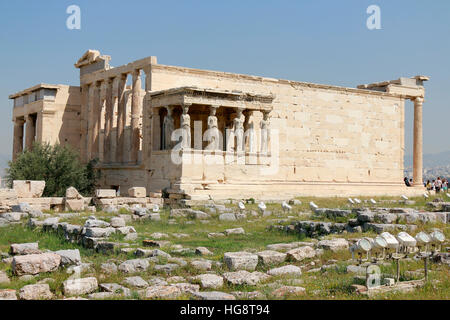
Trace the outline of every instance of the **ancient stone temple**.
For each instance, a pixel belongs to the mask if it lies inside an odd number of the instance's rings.
[[[422,192],[422,106],[424,99],[424,82],[428,77],[419,76],[371,84],[350,88],[172,66],[158,64],[156,57],[149,57],[117,67],[109,66],[110,57],[90,49],[74,64],[80,71],[80,87],[41,84],[11,95],[13,101],[14,141],[13,156],[32,146],[33,141],[68,144],[79,150],[83,162],[98,158],[102,187],[120,189],[123,195],[129,187],[138,186],[146,187],[148,193],[162,193],[176,199],[211,199],[244,198],[273,199],[304,195],[324,196],[417,194]],[[406,99],[414,101],[414,182],[417,187],[407,188],[403,182],[404,130],[404,112]]]

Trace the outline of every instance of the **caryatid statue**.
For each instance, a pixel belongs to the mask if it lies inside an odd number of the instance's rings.
[[[182,129],[182,148],[185,149],[190,149],[191,147],[191,127],[190,123],[191,121],[190,117],[188,113],[189,109],[189,105],[184,105],[183,108],[183,112],[180,118],[181,125],[180,126]]]
[[[238,107],[237,111],[237,115],[233,122],[234,122],[234,132],[236,139],[236,152],[240,152],[244,151],[244,128],[243,123],[244,125],[244,120],[242,120],[243,109]]]
[[[166,107],[166,108],[168,112],[163,121],[163,130],[162,149],[165,150],[171,149],[172,145],[171,137],[172,133],[174,130],[174,120],[172,116],[173,108],[174,107]]]
[[[269,112],[265,111],[263,111],[263,118],[260,123],[261,133],[261,138],[260,151],[263,155],[268,153],[268,144],[270,132],[269,126],[270,126],[269,116]]]
[[[210,114],[207,119],[208,130],[206,136],[206,140],[210,143],[206,146],[205,150],[218,150],[219,148],[219,138],[220,138],[218,126],[218,120],[216,116],[216,111],[218,107],[216,106],[211,106],[211,109]]]
[[[249,110],[246,111],[248,112],[244,112],[245,119],[244,124],[244,131],[245,129],[244,138],[244,149],[248,147],[248,152],[253,153],[257,152],[256,151],[256,145],[255,136],[254,123],[252,118],[253,114],[253,112]]]

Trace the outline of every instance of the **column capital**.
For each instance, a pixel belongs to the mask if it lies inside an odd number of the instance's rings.
[[[138,69],[134,69],[132,72],[132,75],[138,77],[142,76],[141,75],[141,69],[137,68]]]
[[[424,98],[422,97],[417,97],[414,99],[414,103],[417,104],[423,104],[424,100]]]
[[[266,110],[262,110],[263,118],[264,120],[268,120],[268,118],[270,114],[271,111]]]
[[[183,114],[188,114],[189,108],[191,107],[192,103],[184,103],[181,105],[183,112]]]
[[[217,105],[211,105],[209,106],[210,108],[210,114],[211,116],[215,116],[216,114],[217,109],[221,106]]]

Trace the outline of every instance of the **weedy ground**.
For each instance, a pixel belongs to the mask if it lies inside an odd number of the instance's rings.
[[[247,219],[235,221],[220,221],[216,215],[205,222],[183,218],[176,218],[176,224],[169,223],[169,208],[161,209],[161,221],[135,221],[126,223],[135,228],[139,236],[136,241],[128,241],[130,247],[135,248],[142,247],[142,240],[151,238],[151,234],[155,232],[166,233],[172,245],[178,244],[186,248],[206,247],[214,254],[210,256],[200,257],[193,254],[180,255],[173,252],[170,247],[160,248],[175,257],[179,257],[188,261],[202,258],[222,262],[224,252],[241,251],[259,252],[266,249],[268,244],[285,243],[300,241],[312,241],[312,239],[302,237],[298,234],[268,229],[269,226],[282,222],[311,219],[312,215],[308,202],[314,201],[319,207],[349,209],[356,206],[349,204],[347,198],[322,198],[300,197],[301,205],[294,205],[291,212],[282,212],[280,204],[267,203],[267,210],[272,211],[272,215],[267,217],[247,215]],[[306,289],[306,294],[285,297],[282,299],[370,299],[354,292],[351,286],[359,281],[354,274],[345,272],[348,264],[355,264],[348,249],[336,252],[326,251],[321,256],[297,262],[286,262],[278,266],[293,264],[302,267],[302,276],[285,276],[273,277],[255,286],[236,286],[225,284],[221,291],[226,292],[241,291],[245,292],[258,291],[264,294],[267,299],[281,299],[272,295],[273,289],[282,285],[291,285],[300,286]],[[0,252],[8,252],[11,243],[39,242],[40,250],[80,249],[83,262],[92,263],[93,268],[81,276],[94,276],[102,283],[120,283],[128,276],[119,272],[111,275],[102,273],[100,267],[102,263],[111,261],[116,263],[135,258],[132,253],[101,254],[75,243],[68,242],[56,233],[43,232],[38,229],[33,230],[22,224],[0,228]],[[450,299],[450,268],[446,265],[431,264],[430,281],[424,286],[408,293],[386,293],[371,297],[371,299]],[[40,275],[29,280],[22,280],[12,274],[10,264],[0,262],[0,270],[6,271],[12,280],[9,284],[0,284],[0,289],[10,288],[18,290],[25,285],[36,283],[46,278],[56,298],[62,298],[62,284],[69,276],[65,270]],[[426,210],[426,203],[433,200],[436,196],[431,196],[427,200],[422,197],[411,198],[416,204],[408,205],[398,202],[398,198],[376,197],[377,204],[373,205],[364,201],[370,198],[359,198],[364,202],[358,206],[377,207],[404,207]],[[169,275],[149,267],[149,271],[136,274],[147,280],[157,276],[165,278],[176,276],[187,278],[206,272],[197,270],[188,263],[185,267],[178,268]],[[419,270],[423,270],[423,261],[402,261],[401,268],[401,280],[410,280],[422,278]],[[246,234],[212,238],[208,237],[208,233],[219,232],[242,226]],[[418,224],[418,230],[429,231],[433,228],[440,228],[449,240],[450,236],[450,228],[444,224],[428,224]],[[63,219],[59,221],[82,225],[90,214],[86,212],[77,217]],[[395,263],[387,263],[380,268],[384,275],[395,277]],[[348,233],[337,236],[349,239],[376,235],[372,233]],[[99,211],[95,214],[98,218],[107,221],[116,215]],[[224,265],[220,267],[214,266],[212,272],[220,275],[228,271]],[[246,203],[246,211],[258,211],[256,203]],[[257,271],[265,272],[276,266],[257,266]],[[307,272],[312,269],[316,269],[331,264],[335,266],[314,272]],[[122,237],[114,236],[111,240],[125,242]],[[188,236],[179,238],[173,235],[182,233]],[[133,292],[132,298],[140,299],[137,292]],[[236,204],[227,204],[227,206],[238,210]],[[167,259],[161,258],[160,263],[165,263]],[[186,294],[180,299],[189,299]]]

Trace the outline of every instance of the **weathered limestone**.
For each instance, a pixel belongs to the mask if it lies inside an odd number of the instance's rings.
[[[59,255],[61,258],[61,265],[64,266],[77,265],[81,265],[81,257],[80,253],[78,249],[69,249],[67,250],[63,250],[55,251],[54,253]]]
[[[81,295],[91,293],[97,290],[98,286],[98,282],[96,278],[94,277],[87,277],[89,278],[70,279],[63,282],[63,291],[64,295],[69,296]]]
[[[72,187],[70,187],[66,189],[66,194],[65,196],[66,200],[69,199],[82,199],[82,197],[79,193],[76,188]]]
[[[13,255],[21,255],[36,254],[40,254],[41,252],[38,247],[38,243],[37,242],[35,243],[27,243],[15,244],[11,244],[10,249],[10,253]]]
[[[204,274],[193,277],[195,278],[193,279],[199,282],[201,287],[204,288],[208,288],[217,289],[222,287],[223,285],[223,277],[215,275],[216,274]]]
[[[125,273],[134,273],[138,272],[145,271],[149,268],[150,265],[148,260],[146,259],[134,259],[132,260],[128,260],[124,262],[119,265],[118,270]]]
[[[255,285],[262,281],[264,281],[271,277],[270,276],[266,274],[257,271],[251,272],[251,273],[245,270],[239,270],[241,271],[232,272],[228,272],[223,274],[224,279],[231,284],[236,285]]]
[[[274,296],[280,298],[288,296],[294,296],[301,295],[305,294],[306,290],[306,289],[302,287],[292,286],[283,286],[273,291],[272,294]]]
[[[252,254],[247,252],[228,252],[224,254],[224,261],[227,266],[230,270],[243,270],[254,271],[258,263],[258,257],[256,254]]]
[[[64,204],[65,202],[65,207],[67,211],[81,211],[85,209],[85,201],[82,199],[67,199],[66,197]]]
[[[214,291],[210,291],[206,292],[196,292],[192,294],[193,298],[200,300],[236,300],[235,296],[232,295],[224,292]]]
[[[96,198],[115,198],[116,196],[116,190],[112,189],[96,189],[95,194]]]
[[[128,195],[129,197],[140,198],[145,198],[146,196],[146,189],[143,187],[133,187],[129,189],[128,190]]]
[[[349,245],[348,241],[346,239],[340,238],[334,238],[336,239],[326,240],[322,240],[318,242],[317,246],[326,250],[336,251],[344,249],[348,249]]]
[[[298,267],[293,265],[287,265],[282,267],[271,269],[267,272],[268,274],[273,276],[286,275],[294,275],[299,276],[302,274],[301,270],[302,269]]]
[[[45,186],[45,181],[41,181],[19,180],[14,180],[13,183],[13,188],[16,192],[18,197],[21,198],[38,198],[42,196]]]
[[[308,246],[303,246],[289,251],[288,250],[287,255],[288,259],[295,261],[301,261],[307,258],[311,258],[315,257],[316,253],[316,252],[312,247]]]
[[[53,253],[43,253],[41,254],[32,254],[20,256],[14,256],[12,263],[12,269],[14,274],[18,276],[25,275],[33,275],[45,272],[50,272],[54,271],[59,267],[61,260],[60,255]]]
[[[19,296],[21,300],[47,300],[52,298],[53,296],[52,292],[51,292],[48,284],[36,284],[32,285],[27,285],[21,288],[19,292]]]
[[[257,253],[259,260],[259,262],[263,265],[268,265],[277,264],[281,263],[285,261],[287,255],[286,254],[271,250],[266,250]]]
[[[17,297],[16,290],[10,289],[0,289],[0,300],[17,300]]]

